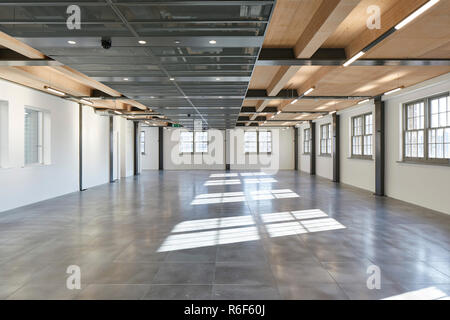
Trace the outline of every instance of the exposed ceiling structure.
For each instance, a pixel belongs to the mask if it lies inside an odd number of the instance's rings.
[[[118,92],[127,98],[134,100],[186,127],[192,127],[195,119],[202,119],[203,127],[226,128],[234,127],[259,53],[275,1],[160,1],[86,0],[80,1],[12,1],[0,3],[0,30],[35,48],[49,57],[84,74]],[[68,15],[66,11],[69,5],[78,5],[81,9],[81,29],[69,30],[66,25]],[[112,47],[108,49],[101,48],[101,39],[111,41]]]
[[[422,7],[430,0],[349,0],[203,1],[88,0],[80,1],[0,1],[0,30],[16,39],[0,38],[0,77],[40,89],[45,85],[65,85],[61,89],[74,97],[90,99],[96,108],[119,110],[134,114],[134,119],[152,119],[163,125],[177,123],[192,129],[195,120],[201,120],[203,127],[224,129],[236,126],[293,126],[302,121],[312,120],[330,112],[347,108],[393,89],[411,86],[450,71],[450,0],[440,0],[407,25],[398,30],[394,27]],[[81,30],[69,30],[66,25],[68,5],[78,5],[81,9]],[[369,29],[366,24],[370,14],[367,10],[371,5],[379,6],[381,22],[379,29]],[[112,47],[106,50],[100,45],[102,40],[111,40]],[[7,48],[19,54],[16,58]],[[349,58],[358,57],[349,64]]]
[[[393,28],[399,23],[426,4],[429,0],[320,0],[313,1],[301,0],[278,0],[264,42],[237,125],[242,126],[292,126],[302,121],[315,119],[329,112],[336,111],[356,105],[360,102],[400,87],[408,87],[443,74],[450,72],[450,0],[441,0],[414,20],[399,30]],[[369,29],[366,23],[372,13],[366,11],[373,4],[380,8],[381,20],[380,29]],[[364,49],[365,54],[348,66],[342,65]],[[308,95],[303,94],[312,88]]]

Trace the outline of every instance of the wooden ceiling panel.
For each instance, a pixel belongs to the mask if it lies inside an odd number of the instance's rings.
[[[450,0],[442,0],[424,14],[409,24],[386,39],[366,54],[365,58],[437,58],[448,59],[450,56],[447,51],[439,50],[450,42]]]
[[[264,89],[268,88],[273,78],[276,74],[280,68],[280,66],[256,66],[253,72],[251,80],[249,85],[249,89]]]
[[[419,67],[402,66],[402,67],[379,66],[375,68],[369,67],[352,66],[346,68],[342,67],[330,72],[318,81],[313,95],[360,95],[375,96],[390,90],[401,86],[408,87],[446,73],[450,72],[450,67],[435,66]]]
[[[271,19],[271,22],[267,31],[263,47],[275,47],[290,48],[295,46],[299,37],[303,32],[313,16],[315,11],[319,8],[323,0],[278,0]]]
[[[376,5],[380,7],[381,16],[392,7],[396,0],[362,0],[358,5],[341,24],[336,30],[328,39],[323,45],[322,47],[327,48],[343,48],[347,46],[350,42],[360,34],[367,28],[366,23],[370,15],[367,12],[368,7],[372,5]]]
[[[304,83],[315,73],[322,67],[318,66],[302,66],[298,72],[289,80],[284,88],[285,89],[296,89],[298,88]]]
[[[354,105],[359,101],[351,100],[299,100],[297,103],[286,106],[282,111],[326,111],[341,110]]]

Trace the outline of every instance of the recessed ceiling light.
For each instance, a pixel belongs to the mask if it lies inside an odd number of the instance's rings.
[[[128,78],[123,78],[124,81],[128,81],[130,79]]]
[[[363,104],[370,101],[371,100],[368,99],[358,102],[358,104]]]
[[[351,58],[342,65],[345,67],[346,67],[350,65],[366,53],[364,51],[360,51],[360,52]]]
[[[80,99],[80,102],[84,104],[93,105],[93,102],[85,99]]]
[[[180,41],[179,40],[175,40],[174,43],[176,44],[180,44]]]
[[[176,79],[172,77],[169,78],[170,81],[174,81]]]
[[[440,1],[441,0],[433,0],[429,1],[421,7],[411,14],[406,18],[398,24],[395,27],[396,30],[399,30],[422,14]]]
[[[210,40],[209,43],[212,44],[216,44],[217,43],[216,40]]]
[[[314,87],[313,87],[309,89],[304,93],[304,95],[308,95],[309,94],[313,91],[314,91]]]
[[[66,94],[64,92],[54,89],[50,87],[45,86],[44,88],[46,88],[44,89],[50,92],[61,96],[65,96]]]
[[[74,45],[75,43],[76,45],[76,41],[70,40],[66,41],[70,44]]]
[[[221,78],[216,78],[217,81],[221,80],[219,79]]]
[[[146,44],[147,42],[144,40],[139,40],[138,43],[142,45]]]
[[[401,87],[394,89],[384,93],[384,95],[389,95],[399,91],[403,88]]]

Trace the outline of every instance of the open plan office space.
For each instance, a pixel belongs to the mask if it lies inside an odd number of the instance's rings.
[[[450,0],[194,0],[84,0],[80,1],[0,0],[0,300],[136,300],[165,300],[183,307],[179,319],[188,314],[241,316],[269,312],[271,301],[304,300],[449,300],[450,288]],[[213,300],[204,309],[193,301]],[[235,305],[251,299],[259,303]],[[215,303],[232,307],[214,309]]]

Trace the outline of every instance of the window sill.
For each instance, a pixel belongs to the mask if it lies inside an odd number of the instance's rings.
[[[357,156],[349,156],[351,157],[347,157],[347,159],[352,160],[364,160],[373,161],[374,159],[373,157],[369,157]]]
[[[437,166],[450,167],[450,160],[448,163],[442,162],[443,163],[437,162],[418,161],[412,160],[402,160],[400,161],[396,161],[396,163],[409,165],[407,164],[416,165],[420,165],[433,166]]]
[[[318,157],[331,158],[332,157],[331,154],[319,154]]]

